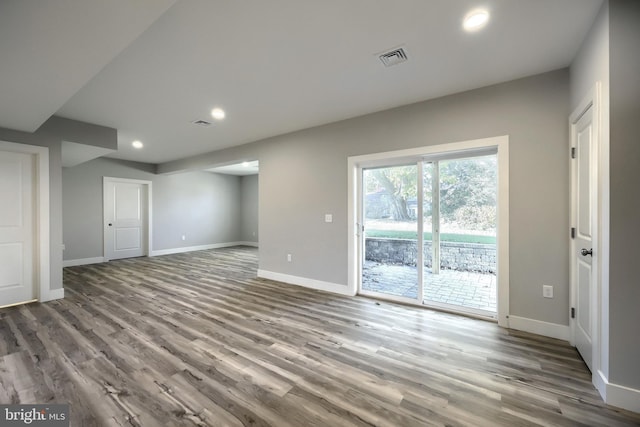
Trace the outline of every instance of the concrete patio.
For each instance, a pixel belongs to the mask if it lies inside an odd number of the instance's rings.
[[[431,268],[424,268],[424,297],[426,303],[433,302],[449,304],[496,313],[496,275],[488,274],[441,269],[439,274],[432,274]],[[366,260],[363,271],[363,290],[416,299],[418,294],[416,267],[401,265],[390,265]]]

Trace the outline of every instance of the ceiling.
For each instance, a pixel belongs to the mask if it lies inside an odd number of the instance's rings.
[[[223,174],[241,176],[254,175],[259,173],[259,161],[249,161],[240,163],[222,166],[215,167],[206,169],[206,171]]]
[[[267,0],[156,0],[114,1],[60,0],[54,2],[3,0],[0,4],[0,126],[32,132],[52,115],[118,128],[119,150],[107,156],[157,164],[377,111],[565,67],[571,63],[603,0],[399,0],[378,3],[367,0]],[[488,26],[479,32],[465,33],[460,26],[465,13],[482,5],[492,14]],[[386,68],[377,54],[401,45],[406,50],[409,61]],[[225,108],[226,119],[214,122],[209,113],[213,107]],[[207,127],[192,125],[193,120],[206,120],[214,123]],[[144,143],[144,149],[135,150],[130,143],[137,139]]]

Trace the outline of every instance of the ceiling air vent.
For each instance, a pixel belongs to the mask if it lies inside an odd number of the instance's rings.
[[[383,64],[388,67],[404,62],[408,60],[406,52],[403,48],[397,48],[379,55],[379,57]]]
[[[212,125],[212,123],[204,120],[195,120],[191,122],[193,124],[204,127],[207,127]]]

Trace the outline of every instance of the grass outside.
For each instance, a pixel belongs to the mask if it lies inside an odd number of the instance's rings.
[[[486,244],[495,244],[497,240],[495,236],[465,234],[441,233],[439,238],[443,242],[473,243]],[[367,230],[365,234],[368,237],[398,239],[406,239],[413,240],[417,239],[417,232],[402,230]],[[424,232],[424,241],[432,241],[432,232]]]

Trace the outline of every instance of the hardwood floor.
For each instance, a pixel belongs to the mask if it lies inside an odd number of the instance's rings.
[[[5,403],[71,403],[71,425],[198,426],[494,426],[621,426],[640,425],[640,415],[605,406],[590,382],[590,374],[574,349],[563,342],[520,332],[501,329],[493,323],[363,298],[348,298],[255,278],[257,252],[255,248],[238,247],[151,258],[132,259],[64,269],[65,299],[44,304],[33,304],[0,310],[0,402]]]

